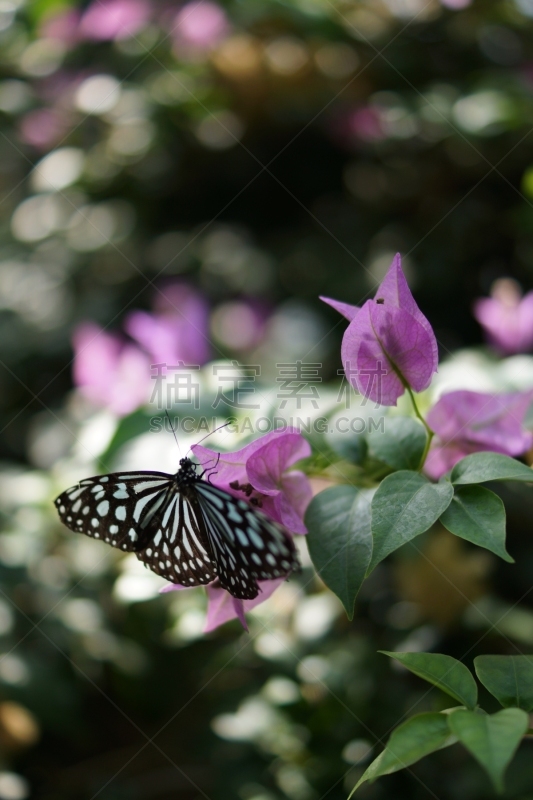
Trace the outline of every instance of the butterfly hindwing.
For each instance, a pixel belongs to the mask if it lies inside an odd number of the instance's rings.
[[[265,580],[283,577],[300,567],[293,542],[281,527],[260,511],[253,509],[243,500],[237,498],[207,482],[199,481],[194,487],[199,499],[200,507],[216,562],[219,579],[222,586],[234,596],[244,599],[252,599],[258,595],[257,580]]]
[[[157,574],[172,582],[187,586],[201,585],[209,583],[217,577],[216,568],[201,519],[198,512],[182,493],[175,492],[167,504],[163,513],[159,515],[158,523],[153,530],[154,534],[146,548],[138,552],[138,558]]]

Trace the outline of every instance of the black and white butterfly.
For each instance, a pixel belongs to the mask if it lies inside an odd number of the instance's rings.
[[[205,480],[198,474],[196,465],[188,458],[181,458],[178,472],[173,475],[160,472],[126,472],[88,478],[62,493],[55,501],[61,521],[72,530],[106,542],[124,551],[134,552],[152,571],[170,581],[187,586],[206,584],[218,579],[220,586],[236,598],[253,599],[260,592],[256,581],[287,576],[299,566],[293,541],[284,529],[243,499],[236,498]]]

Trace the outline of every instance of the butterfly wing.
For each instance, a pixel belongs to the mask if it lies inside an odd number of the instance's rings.
[[[61,521],[71,530],[104,541],[122,550],[136,552],[143,548],[151,535],[151,525],[157,514],[167,503],[173,487],[173,476],[157,472],[123,472],[83,479],[79,484],[66,490],[55,501]]]
[[[258,593],[257,580],[266,580],[286,576],[300,567],[294,544],[284,529],[261,512],[249,506],[244,500],[238,499],[205,481],[199,481],[188,491],[196,494],[197,501],[214,557],[221,586],[236,598],[253,599]]]
[[[187,586],[207,584],[217,577],[216,565],[202,523],[198,518],[198,511],[187,499],[182,492],[173,494],[153,528],[154,534],[146,548],[138,552],[138,558],[142,561],[153,571],[167,580]]]
[[[124,472],[89,478],[62,493],[55,502],[61,521],[72,530],[106,542],[124,551],[132,552],[155,573],[172,582],[188,586],[206,584],[218,578],[221,586],[236,598],[254,599],[259,591],[257,581],[285,576],[299,567],[294,544],[283,528],[245,502],[202,480],[195,480],[179,488],[174,476],[158,472]]]
[[[132,552],[155,573],[170,581],[190,586],[210,583],[216,576],[216,567],[211,558],[209,546],[192,510],[177,489],[174,476],[157,472],[123,472],[89,478],[62,493],[55,502],[61,521],[72,530],[104,541],[124,551]]]

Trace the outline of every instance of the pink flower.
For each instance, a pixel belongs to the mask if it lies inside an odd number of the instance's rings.
[[[520,289],[516,282],[510,279],[501,279],[494,282],[491,291],[491,298],[479,298],[474,304],[474,316],[484,329],[488,339],[494,347],[504,355],[529,352],[533,347],[533,291],[522,297]]]
[[[79,27],[80,34],[85,38],[100,41],[126,39],[132,37],[145,27],[150,17],[150,4],[144,0],[95,0],[89,6],[83,15]]]
[[[47,150],[52,148],[65,134],[69,127],[65,115],[53,109],[42,108],[31,111],[22,117],[20,124],[20,136],[21,140],[40,150]]]
[[[198,51],[209,50],[216,46],[225,38],[229,31],[229,25],[227,17],[223,9],[217,4],[208,0],[193,0],[185,5],[179,10],[172,27],[172,35],[178,48],[183,45]]]
[[[86,323],[79,326],[72,337],[75,354],[73,371],[74,381],[82,393],[97,405],[108,408],[120,417],[133,411],[148,400],[150,388],[150,367],[147,357],[135,346],[122,342],[119,337],[106,333],[95,324]]]
[[[521,455],[533,445],[533,433],[524,429],[524,420],[527,412],[533,401],[533,390],[525,392],[494,395],[469,391],[456,391],[442,396],[428,414],[427,423],[436,434],[426,461],[425,470],[430,477],[437,479],[448,471],[460,460],[468,454],[481,451],[490,451],[512,456]]]
[[[74,45],[78,40],[78,27],[80,19],[80,12],[76,9],[66,9],[64,8],[46,17],[41,26],[40,31],[40,35],[44,38],[57,40],[68,46]]]
[[[262,511],[285,527],[289,532],[303,534],[308,532],[302,519],[312,496],[311,486],[304,473],[289,468],[296,462],[310,455],[311,449],[309,444],[296,429],[288,428],[270,432],[233,453],[219,453],[199,445],[194,445],[191,450],[204,469],[213,469],[210,479],[212,483],[236,497],[248,498],[250,502],[261,507]]]
[[[245,613],[267,600],[283,582],[284,578],[277,579],[258,582],[260,593],[252,600],[242,600],[234,597],[220,587],[218,580],[207,585],[206,589],[208,600],[207,615],[203,633],[208,633],[225,623],[237,617],[247,632],[248,628],[245,617]],[[161,589],[161,593],[191,588],[173,583]]]
[[[324,297],[320,298],[333,307],[351,321],[344,335],[341,355],[347,379],[364,396],[382,405],[395,405],[408,386],[418,392],[428,387],[433,373],[437,371],[438,351],[436,340],[430,324],[418,307],[410,291],[401,267],[401,256],[397,254],[377,291],[375,300],[367,300],[361,308]]]
[[[188,365],[201,365],[208,360],[210,353],[208,333],[209,309],[203,297],[192,288],[184,284],[173,284],[157,295],[155,302],[155,314],[137,310],[127,316],[124,326],[127,333],[145,349],[155,364],[177,365],[180,361]]]

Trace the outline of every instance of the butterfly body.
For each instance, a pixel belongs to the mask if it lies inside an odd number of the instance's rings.
[[[206,584],[216,580],[236,598],[253,599],[259,592],[257,581],[286,576],[299,566],[292,540],[283,528],[243,500],[235,497],[204,480],[191,460],[187,458],[180,460],[180,469],[173,475],[160,472],[120,472],[86,479],[61,494],[55,502],[61,521],[72,530],[103,541],[124,551],[133,552],[155,573],[174,583],[190,586]]]

